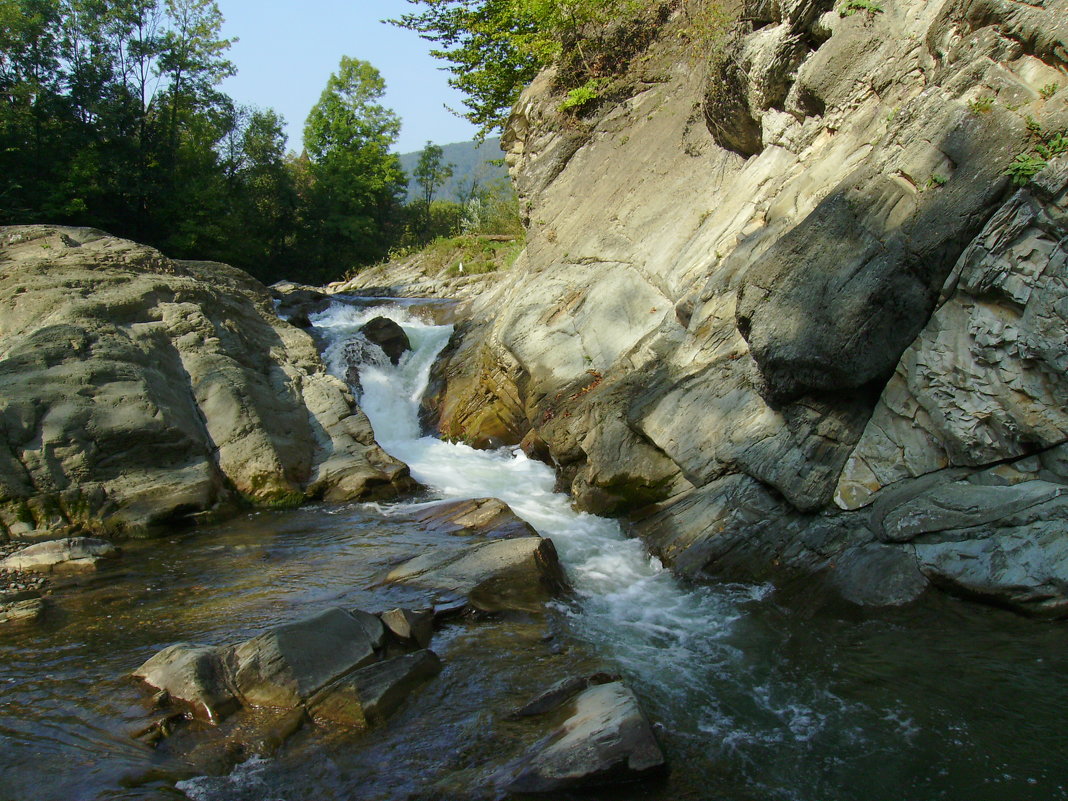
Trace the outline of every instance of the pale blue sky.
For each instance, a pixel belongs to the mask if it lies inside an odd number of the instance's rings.
[[[428,56],[430,44],[412,32],[378,22],[417,8],[405,0],[274,0],[216,0],[225,19],[224,36],[240,38],[228,52],[239,73],[221,86],[238,104],[273,108],[286,118],[290,149],[300,152],[303,121],[344,54],[371,62],[382,73],[388,88],[383,102],[400,116],[404,124],[395,150],[402,153],[420,150],[428,139],[438,144],[470,140],[476,135],[474,126],[446,110],[443,106],[462,109],[462,96],[447,86],[447,74],[440,69],[442,63]]]

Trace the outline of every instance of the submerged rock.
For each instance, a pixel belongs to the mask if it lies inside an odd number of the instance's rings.
[[[384,583],[398,583],[465,596],[474,608],[484,611],[516,610],[537,611],[566,587],[566,579],[551,540],[538,537],[524,537],[504,540],[494,540],[465,547],[451,548],[439,547],[392,569],[384,578]]]
[[[666,763],[653,732],[632,691],[620,681],[589,687],[574,699],[572,713],[550,737],[548,743],[537,747],[516,770],[507,787],[508,791],[520,793],[554,793],[574,789],[596,787],[644,779],[663,769]]]

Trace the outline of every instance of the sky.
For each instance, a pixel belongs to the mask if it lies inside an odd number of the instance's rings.
[[[441,62],[429,56],[430,44],[413,32],[379,22],[418,8],[405,0],[216,0],[225,20],[223,36],[238,39],[227,54],[239,72],[220,87],[238,104],[274,109],[286,119],[289,149],[300,152],[303,122],[322,92],[331,73],[335,72],[343,55],[368,61],[380,71],[388,88],[382,103],[402,117],[402,129],[394,152],[402,153],[421,150],[428,140],[440,145],[474,139],[476,127],[446,110],[446,106],[462,110],[462,95],[448,86]]]

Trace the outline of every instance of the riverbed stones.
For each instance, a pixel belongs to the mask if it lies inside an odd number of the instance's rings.
[[[406,467],[377,448],[368,422],[341,381],[327,374],[310,336],[278,318],[267,289],[243,272],[218,263],[171,260],[154,249],[93,230],[40,225],[2,228],[0,239],[0,538],[48,533],[139,534],[238,508],[242,502],[268,506],[291,506],[313,496],[341,500],[393,494],[412,485]]]
[[[0,561],[0,569],[48,573],[87,571],[95,570],[103,560],[116,558],[120,551],[112,544],[103,540],[85,537],[76,537],[43,542],[25,547]]]
[[[465,596],[471,606],[478,610],[491,612],[506,610],[539,611],[547,601],[559,594],[566,586],[566,581],[552,540],[536,536],[484,542],[456,548],[439,547],[394,568],[383,579],[384,583],[399,583],[454,595]]]
[[[516,770],[514,776],[507,786],[508,791],[519,793],[553,793],[634,781],[654,775],[665,767],[666,762],[649,722],[642,711],[633,692],[620,681],[589,687],[574,699],[570,715],[549,737],[548,742],[538,745]]]
[[[41,597],[32,597],[6,602],[0,600],[0,625],[5,624],[31,623],[40,619],[44,614],[48,603]]]

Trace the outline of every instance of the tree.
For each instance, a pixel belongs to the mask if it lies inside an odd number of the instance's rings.
[[[403,15],[389,22],[418,33],[424,38],[439,45],[430,54],[448,63],[449,83],[464,93],[468,111],[463,116],[478,126],[482,136],[502,127],[521,90],[541,69],[560,59],[562,55],[573,53],[586,73],[578,83],[597,76],[602,67],[588,50],[604,49],[598,35],[607,22],[636,17],[652,0],[409,0],[412,4],[426,7],[418,12]],[[610,47],[605,55],[610,59],[615,55]]]
[[[397,209],[406,182],[397,156],[389,152],[400,131],[400,119],[378,102],[385,92],[385,81],[370,63],[344,56],[337,73],[332,74],[318,102],[312,109],[305,124],[304,139],[312,182],[304,216],[309,224],[304,232],[306,244],[321,275],[340,274],[353,265],[367,264],[385,255],[389,247],[387,229]]]
[[[428,141],[421,152],[413,174],[423,193],[424,208],[426,215],[426,227],[429,227],[431,203],[436,190],[444,185],[453,174],[453,165],[444,163],[444,153],[443,148]]]

